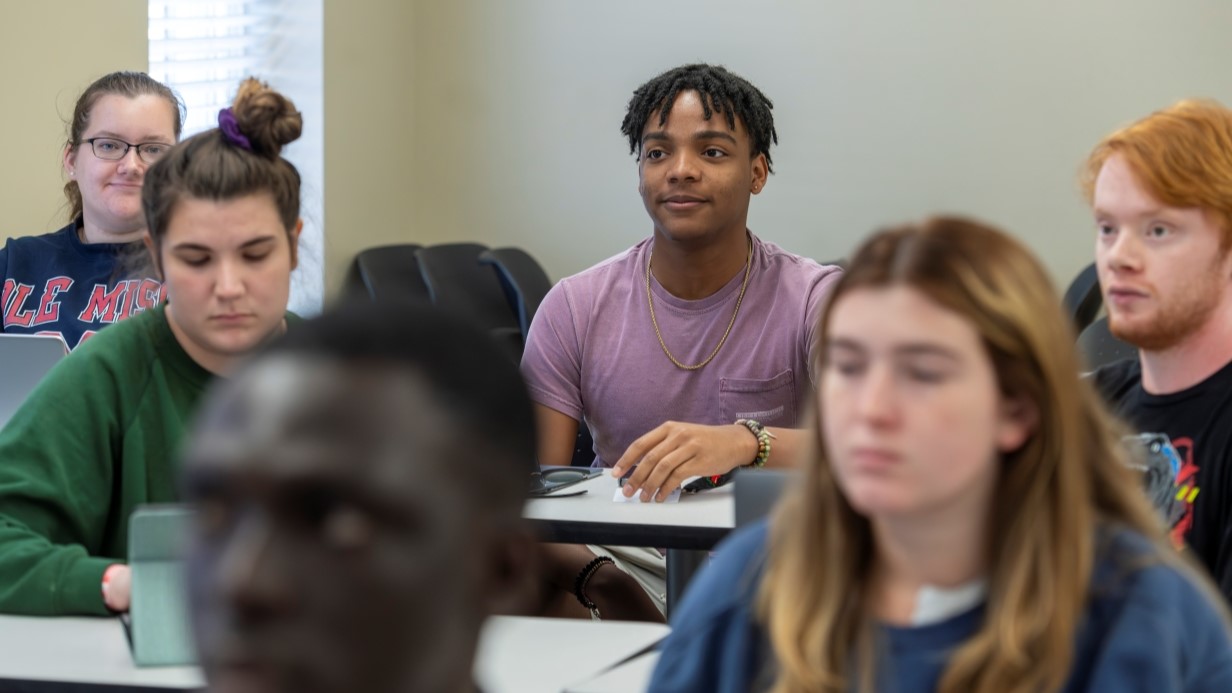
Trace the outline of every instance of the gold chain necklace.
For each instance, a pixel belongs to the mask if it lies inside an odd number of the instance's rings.
[[[645,272],[645,288],[652,322],[657,339],[664,353],[675,366],[688,371],[698,370],[706,365],[715,358],[727,339],[733,327],[740,309],[747,286],[751,268],[752,244],[750,240],[746,257],[745,271],[741,287],[733,314],[721,339],[713,351],[702,361],[694,365],[686,365],[672,355],[664,341],[656,318],[650,283],[651,269],[651,263],[653,259],[653,249],[650,250]]]

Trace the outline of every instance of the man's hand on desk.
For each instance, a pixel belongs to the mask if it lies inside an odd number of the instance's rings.
[[[633,442],[611,471],[613,476],[622,477],[632,466],[637,467],[621,489],[627,498],[640,491],[642,502],[653,500],[660,503],[689,477],[720,475],[753,461],[758,451],[758,440],[745,426],[734,424],[714,426],[667,421]]]
[[[128,565],[121,564],[113,564],[107,568],[103,576],[102,591],[104,603],[111,611],[119,613],[127,612],[130,607],[131,585],[131,571]]]

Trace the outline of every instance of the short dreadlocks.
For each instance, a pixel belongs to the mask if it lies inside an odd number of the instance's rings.
[[[695,91],[700,95],[704,116],[708,121],[716,110],[723,114],[729,127],[735,129],[735,117],[739,117],[750,134],[753,156],[760,154],[765,156],[768,172],[772,172],[770,149],[771,143],[778,144],[771,111],[773,104],[762,92],[740,76],[733,74],[723,67],[704,64],[691,64],[672,69],[661,74],[639,87],[634,93],[621,127],[622,133],[629,139],[630,153],[637,154],[640,149],[640,139],[652,112],[659,111],[658,125],[664,125],[668,117],[678,94],[683,91]]]

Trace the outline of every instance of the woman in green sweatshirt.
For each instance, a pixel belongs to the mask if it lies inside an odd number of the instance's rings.
[[[138,504],[175,501],[178,446],[201,395],[213,377],[227,377],[245,356],[286,329],[289,286],[301,226],[298,171],[280,155],[282,147],[300,136],[302,118],[288,99],[251,78],[242,84],[232,107],[219,112],[219,126],[175,146],[146,172],[141,201],[148,225],[145,242],[166,291],[167,303],[99,332],[55,368],[0,433],[0,612],[32,615],[103,614],[128,608],[127,529],[129,515]],[[137,157],[137,145],[126,143],[125,157]]]

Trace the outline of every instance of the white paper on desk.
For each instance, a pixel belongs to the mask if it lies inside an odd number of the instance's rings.
[[[624,496],[622,489],[618,487],[615,492],[613,501],[617,503],[642,503],[640,493],[636,493],[629,497]],[[677,488],[669,494],[669,496],[662,503],[673,503],[678,502],[681,494],[681,489]],[[646,503],[654,503],[653,500]]]

